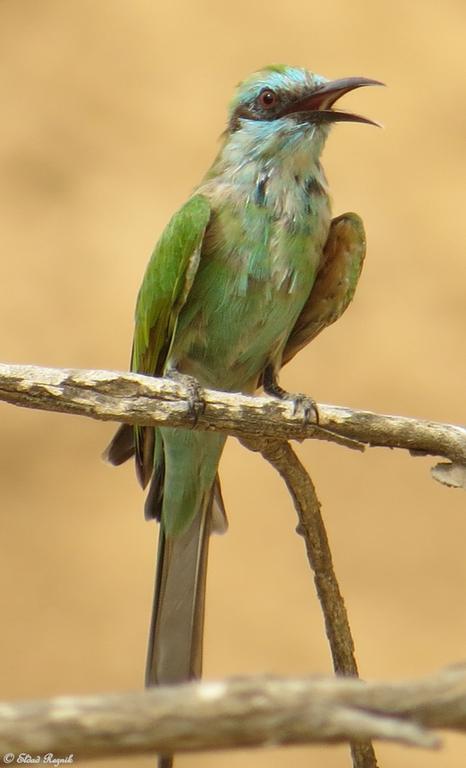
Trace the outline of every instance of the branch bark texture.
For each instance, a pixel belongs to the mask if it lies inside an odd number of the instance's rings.
[[[129,754],[190,752],[231,748],[343,742],[349,740],[383,739],[421,747],[438,747],[440,742],[430,729],[435,728],[466,731],[466,665],[450,668],[424,680],[396,683],[369,683],[353,679],[282,679],[274,678],[238,679],[222,682],[198,682],[135,693],[77,697],[61,697],[48,700],[0,704],[0,754],[28,752],[32,755],[42,755],[51,752],[56,756],[74,754],[76,760]]]
[[[193,426],[188,392],[182,384],[165,378],[158,379],[137,374],[95,370],[59,369],[30,366],[0,364],[0,400],[20,406],[79,415],[107,421],[118,421],[144,425],[191,426],[205,430],[221,430],[240,438],[268,437],[285,440],[314,438],[328,440],[361,449],[366,445],[402,448],[418,453],[443,456],[458,464],[466,464],[466,428],[459,426],[319,404],[320,425],[304,424],[299,414],[295,414],[291,403],[268,397],[249,396],[204,389],[205,410]]]

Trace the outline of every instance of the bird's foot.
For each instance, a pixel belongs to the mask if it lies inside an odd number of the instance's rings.
[[[304,424],[308,424],[313,420],[318,426],[319,422],[319,414],[317,404],[312,397],[301,393],[290,393],[285,390],[279,385],[275,373],[270,365],[264,370],[263,381],[263,388],[266,393],[278,399],[290,401],[293,405],[293,415],[300,414]]]
[[[302,414],[302,419],[305,425],[313,421],[317,426],[319,423],[319,414],[317,404],[313,398],[302,393],[287,393],[283,399],[291,401],[293,404],[293,415]]]
[[[290,393],[284,390],[283,389],[281,395],[274,395],[282,400],[285,400],[291,402],[293,406],[293,415],[300,415],[304,424],[307,425],[314,421],[317,426],[319,423],[319,414],[317,404],[313,398],[302,393]]]
[[[178,382],[187,389],[188,395],[188,406],[190,415],[194,426],[197,424],[199,418],[203,413],[205,409],[205,401],[203,395],[203,391],[201,386],[196,378],[188,374],[181,373],[175,368],[170,368],[166,370],[166,376],[174,381]]]

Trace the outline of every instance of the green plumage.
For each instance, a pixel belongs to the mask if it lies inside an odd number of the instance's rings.
[[[302,69],[280,66],[263,69],[240,85],[231,106],[228,131],[216,160],[190,199],[171,219],[149,261],[137,300],[131,370],[151,375],[178,374],[194,378],[200,386],[251,393],[260,385],[266,368],[274,380],[283,364],[313,337],[340,316],[352,299],[366,250],[362,221],[353,213],[331,221],[327,184],[319,159],[331,122],[359,117],[330,110],[334,100],[349,89],[371,83],[360,78],[329,82]],[[221,527],[223,504],[216,472],[226,437],[221,434],[170,428],[149,429],[121,427],[106,453],[112,463],[122,463],[134,450],[141,484],[152,481],[146,504],[149,517],[157,517],[161,524],[156,588],[146,682],[175,682],[200,674],[206,564],[209,535],[212,527]]]
[[[155,248],[147,267],[138,297],[135,315],[135,327],[131,365],[133,370],[153,375],[161,375],[172,343],[180,310],[187,298],[198,266],[203,238],[210,216],[210,207],[207,200],[200,195],[195,195],[174,215]]]

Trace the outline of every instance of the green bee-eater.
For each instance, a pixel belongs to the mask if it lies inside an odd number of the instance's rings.
[[[268,393],[287,397],[276,381],[279,371],[305,344],[342,314],[353,297],[366,250],[362,220],[355,214],[345,214],[332,221],[327,182],[319,160],[331,125],[338,121],[373,122],[365,118],[333,109],[334,102],[350,90],[378,82],[358,77],[331,81],[300,68],[273,65],[254,74],[238,86],[230,108],[228,126],[214,164],[183,207],[171,218],[150,259],[137,300],[131,370],[156,376],[185,375],[196,398],[195,380],[199,385],[220,390],[253,393],[261,383]],[[106,451],[108,460],[117,465],[135,453],[138,476],[143,486],[151,483],[146,503],[146,516],[160,521],[157,573],[147,668],[147,684],[172,683],[200,676],[208,541],[211,531],[225,528],[225,518],[217,470],[226,435],[190,429],[142,428],[123,425]],[[172,758],[166,757],[160,765],[169,766]]]

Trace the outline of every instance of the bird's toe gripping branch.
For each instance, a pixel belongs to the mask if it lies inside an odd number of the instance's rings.
[[[281,400],[287,400],[293,403],[293,415],[300,414],[304,424],[308,424],[314,421],[318,426],[319,422],[319,414],[317,404],[312,397],[301,393],[290,393],[283,389],[278,383],[275,371],[271,365],[265,368],[262,381],[262,385],[265,393]]]
[[[189,412],[192,418],[193,426],[197,424],[199,417],[204,413],[206,405],[203,394],[203,390],[197,379],[190,375],[179,372],[176,368],[170,368],[166,370],[166,376],[174,381],[179,383],[187,389],[188,393],[188,404]]]

